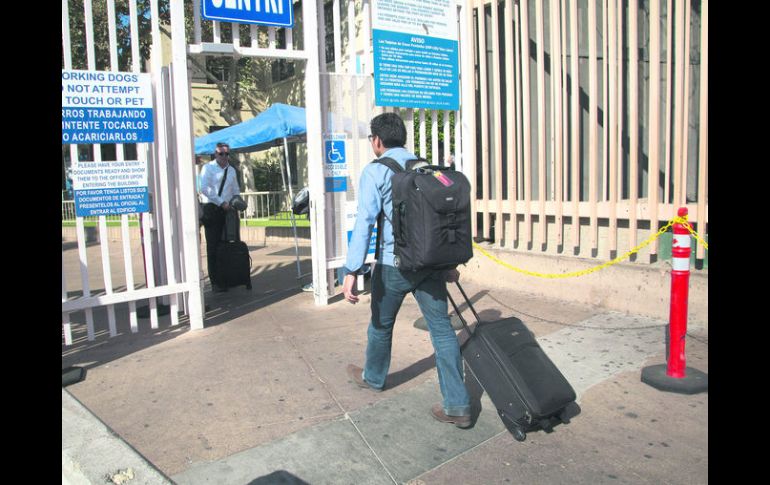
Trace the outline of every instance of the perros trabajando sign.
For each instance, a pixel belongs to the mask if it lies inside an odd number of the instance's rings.
[[[62,144],[101,144],[154,142],[154,135],[151,77],[148,73],[69,70],[62,70]]]
[[[208,20],[265,25],[291,28],[294,22],[293,13],[293,0],[203,0],[201,4],[202,17]]]

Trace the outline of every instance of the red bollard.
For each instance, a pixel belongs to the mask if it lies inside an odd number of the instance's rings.
[[[690,270],[689,266],[691,251],[690,247],[691,239],[689,232],[682,223],[674,223],[673,229],[671,288],[670,315],[669,324],[670,346],[667,368],[667,375],[676,378],[685,378],[685,340],[687,328],[688,294]],[[686,208],[679,208],[678,216],[686,218],[688,212]]]
[[[685,350],[685,340],[687,329],[688,295],[689,286],[691,246],[691,237],[687,228],[681,223],[673,223],[673,230],[671,288],[671,295],[669,325],[669,349],[667,364],[649,366],[642,369],[641,380],[646,383],[660,390],[677,393],[692,394],[708,391],[708,375],[696,369],[686,367]],[[688,212],[686,208],[680,208],[677,216],[686,218]]]

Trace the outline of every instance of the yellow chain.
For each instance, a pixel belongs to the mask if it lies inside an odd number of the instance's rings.
[[[663,227],[655,234],[651,236],[625,254],[595,267],[584,270],[560,274],[547,274],[530,271],[514,267],[490,254],[474,242],[473,247],[493,261],[511,270],[528,275],[533,276],[552,279],[574,277],[586,275],[600,270],[622,261],[626,259],[651,243],[663,234],[675,223],[680,223],[708,250],[707,245],[697,234],[692,228],[687,221],[687,217],[676,216]]]

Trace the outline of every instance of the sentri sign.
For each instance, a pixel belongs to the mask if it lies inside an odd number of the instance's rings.
[[[201,1],[202,18],[209,20],[265,25],[291,28],[294,22],[293,11],[293,0],[205,0]]]

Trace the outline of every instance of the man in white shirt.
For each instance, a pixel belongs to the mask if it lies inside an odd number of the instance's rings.
[[[200,175],[200,192],[201,200],[204,204],[203,210],[204,214],[203,221],[207,247],[207,259],[208,273],[212,288],[216,292],[227,291],[220,283],[216,260],[217,248],[222,239],[226,211],[231,210],[229,203],[233,196],[240,195],[240,192],[235,169],[229,165],[229,145],[225,143],[218,143],[215,152],[215,159],[204,165]]]

